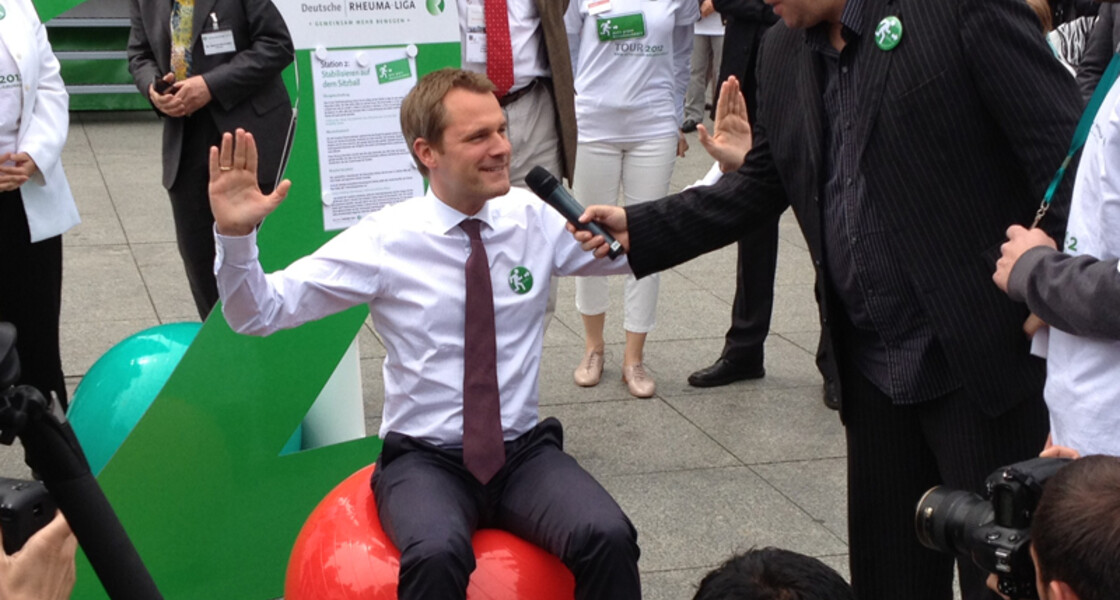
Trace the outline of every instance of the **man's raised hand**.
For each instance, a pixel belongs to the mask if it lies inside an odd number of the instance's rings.
[[[223,235],[234,236],[246,236],[284,200],[292,184],[285,178],[270,195],[262,194],[257,177],[258,153],[252,134],[238,128],[235,134],[223,133],[221,148],[211,146],[209,164],[210,177],[209,184],[210,202],[218,232]]]
[[[738,79],[731,75],[721,86],[714,123],[714,133],[710,135],[703,125],[698,125],[700,143],[715,160],[719,162],[721,171],[725,173],[736,170],[743,164],[746,155],[753,145],[753,135],[748,116],[746,103],[741,91]]]

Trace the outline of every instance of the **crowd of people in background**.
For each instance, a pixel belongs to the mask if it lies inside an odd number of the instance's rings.
[[[192,1],[133,2],[128,55],[134,82],[164,121],[163,172],[186,274],[201,319],[221,300],[235,328],[263,334],[367,301],[388,344],[387,372],[420,379],[464,372],[462,386],[417,397],[389,388],[381,435],[387,442],[373,481],[386,530],[404,550],[401,597],[458,597],[473,567],[462,545],[481,519],[512,530],[559,556],[576,575],[578,598],[639,597],[636,532],[619,505],[562,450],[560,423],[537,419],[535,383],[544,329],[557,303],[553,284],[533,291],[533,319],[494,327],[494,315],[513,310],[487,287],[489,351],[532,368],[474,362],[478,329],[452,307],[473,304],[471,259],[437,266],[466,270],[467,285],[428,290],[434,303],[417,316],[386,298],[369,256],[354,258],[365,239],[406,244],[390,234],[433,220],[470,256],[502,242],[518,217],[556,230],[556,237],[522,257],[552,275],[578,275],[575,303],[584,325],[585,353],[573,375],[576,386],[595,386],[603,376],[610,274],[625,274],[622,378],[635,398],[657,394],[643,349],[657,319],[658,272],[734,242],[739,246],[732,324],[718,360],[688,377],[696,388],[764,377],[763,349],[772,310],[778,218],[792,207],[814,262],[821,329],[818,360],[825,404],[838,411],[847,433],[850,584],[818,560],[770,547],[737,555],[705,577],[695,598],[951,598],[954,561],[919,545],[912,528],[914,504],[926,489],[942,484],[979,493],[989,472],[1043,451],[1083,455],[1049,483],[1032,531],[1042,599],[1104,599],[1115,589],[1116,536],[1095,535],[1076,511],[1120,528],[1120,387],[1120,87],[1103,78],[1120,42],[1119,4],[1042,0],[458,0],[465,71],[440,71],[401,110],[442,111],[444,121],[431,131],[402,118],[413,157],[432,182],[430,194],[372,216],[287,271],[266,276],[253,255],[255,227],[289,189],[279,178],[293,114],[280,74],[293,60],[294,48],[280,12],[269,0],[229,0],[235,52],[212,53],[198,37]],[[0,73],[20,76],[0,88],[0,317],[17,325],[24,381],[67,402],[59,348],[63,234],[80,221],[60,160],[68,129],[68,98],[52,50],[30,0],[8,0],[0,17]],[[45,586],[25,597],[63,598],[73,580],[74,539],[61,517],[29,541],[25,552],[0,561],[0,591]],[[606,264],[602,237],[562,231],[563,220],[519,188],[533,164],[564,177],[588,212],[627,248],[625,262]],[[694,130],[716,161],[710,181],[669,196],[670,177]],[[436,372],[411,373],[405,339],[456,339]],[[962,561],[958,566],[963,599],[990,598],[985,572]],[[488,395],[490,441],[480,442],[465,405]],[[484,19],[489,48],[469,48],[468,20],[497,8],[503,19]],[[277,314],[277,283],[307,291],[299,304]],[[468,147],[455,137],[464,126],[486,134],[486,143]],[[504,335],[525,345],[511,357],[492,348]],[[476,164],[484,171],[465,194],[458,178]],[[407,247],[412,257],[436,256],[425,238]],[[26,563],[43,564],[42,579],[15,576]],[[543,486],[535,468],[565,482],[566,491]],[[423,286],[403,268],[394,284]],[[440,408],[436,416],[413,410],[418,400]],[[550,514],[529,524],[522,514]],[[627,44],[639,28],[644,44]],[[612,29],[609,18],[633,21]]]

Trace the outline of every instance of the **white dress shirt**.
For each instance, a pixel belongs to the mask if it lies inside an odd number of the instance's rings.
[[[228,237],[217,234],[216,274],[225,317],[235,331],[259,335],[290,328],[366,302],[388,352],[383,367],[385,397],[380,436],[395,431],[444,447],[461,447],[465,295],[465,262],[470,253],[470,241],[458,224],[468,217],[484,221],[480,232],[489,259],[494,298],[498,377],[504,440],[512,440],[538,424],[538,376],[550,275],[611,275],[631,272],[626,260],[597,259],[581,249],[565,228],[565,219],[526,190],[513,188],[508,195],[490,200],[473,218],[458,212],[429,193],[373,213],[284,270],[265,275],[259,262],[255,236]],[[532,286],[516,276],[525,271],[532,275]],[[514,289],[521,282],[523,294]]]
[[[509,30],[513,61],[514,84],[508,92],[514,92],[530,84],[535,79],[541,77],[551,77],[540,24],[540,15],[533,0],[507,0]],[[469,60],[469,44],[468,35],[472,26],[477,29],[480,23],[472,23],[471,12],[475,11],[476,19],[484,15],[483,5],[485,0],[457,0],[461,38],[462,69],[487,74],[487,65],[485,61],[480,62]]]

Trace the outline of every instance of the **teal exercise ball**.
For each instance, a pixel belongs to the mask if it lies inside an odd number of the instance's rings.
[[[183,322],[159,325],[134,334],[114,346],[98,359],[83,378],[74,393],[68,413],[68,418],[87,458],[94,476],[98,474],[127,437],[160,392],[201,328],[201,322]]]

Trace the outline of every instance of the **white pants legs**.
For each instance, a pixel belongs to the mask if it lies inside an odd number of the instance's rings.
[[[631,205],[663,198],[667,193],[676,157],[677,137],[671,136],[647,141],[618,143],[610,142],[581,142],[578,146],[573,190],[575,197],[585,205],[598,204],[618,204],[621,184],[624,205]],[[626,276],[624,303],[624,329],[634,333],[647,333],[655,327],[659,276],[654,274],[638,280],[632,275]],[[609,306],[609,283],[605,277],[581,277],[576,279],[576,307],[581,314],[591,316],[605,313]]]

